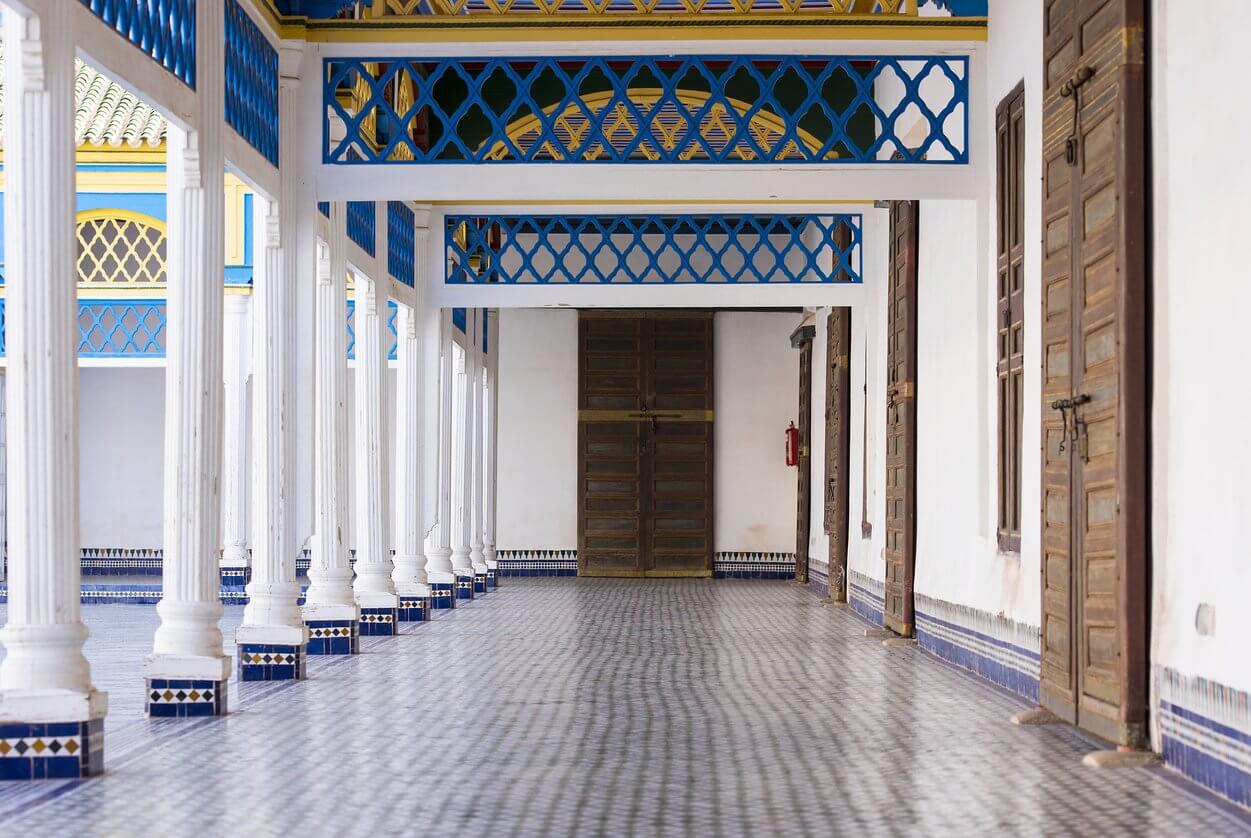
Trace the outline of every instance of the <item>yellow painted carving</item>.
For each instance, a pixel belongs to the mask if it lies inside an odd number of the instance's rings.
[[[163,285],[167,282],[166,265],[166,227],[160,220],[140,213],[117,209],[81,211],[77,217],[77,272],[80,285],[92,286],[107,285]]]

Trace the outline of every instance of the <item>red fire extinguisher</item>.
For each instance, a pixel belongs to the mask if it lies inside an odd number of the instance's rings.
[[[798,466],[800,453],[800,433],[792,421],[785,431],[786,449],[786,466]]]

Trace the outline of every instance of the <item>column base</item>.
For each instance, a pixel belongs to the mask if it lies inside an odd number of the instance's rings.
[[[489,571],[483,572],[475,572],[473,579],[473,591],[475,595],[487,593],[488,587],[488,581]]]
[[[351,655],[359,653],[360,624],[355,620],[311,620],[306,622],[309,632],[309,640],[305,651],[306,655]]]
[[[227,713],[227,680],[201,680],[150,678],[145,681],[147,693],[145,711],[150,718],[181,718],[223,716]]]
[[[412,597],[400,595],[400,602],[398,612],[398,620],[402,622],[423,622],[430,619],[431,604],[432,596],[420,596]]]
[[[305,676],[305,662],[306,648],[305,644],[291,645],[283,644],[239,643],[238,648],[238,672],[240,681],[248,682],[257,681],[302,680]]]
[[[0,780],[36,780],[60,778],[85,778],[103,773],[103,717],[92,720],[62,723],[32,723],[8,722],[0,723]]]
[[[454,582],[443,583],[433,582],[430,584],[432,591],[431,601],[433,610],[441,610],[454,608],[455,602]]]
[[[247,585],[251,579],[250,567],[228,567],[224,566],[219,569],[222,587],[242,587]]]
[[[498,586],[497,569],[496,567],[488,567],[486,578],[487,589],[493,589]]]
[[[474,577],[471,571],[467,571],[463,573],[457,572],[455,579],[455,595],[456,599],[461,600],[473,599],[474,593]]]
[[[394,636],[397,632],[398,607],[361,607],[360,616],[359,632],[361,636]]]

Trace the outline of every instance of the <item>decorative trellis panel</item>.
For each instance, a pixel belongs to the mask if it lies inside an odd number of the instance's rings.
[[[571,163],[968,163],[969,59],[956,56],[692,56],[688,57],[634,57],[442,59],[331,58],[324,61],[323,160],[333,164],[566,162]]]
[[[279,163],[279,124],[278,101],[279,78],[278,53],[237,0],[225,0],[225,113],[227,122],[237,134],[276,167]]]
[[[658,284],[809,283],[860,282],[862,278],[862,217],[858,215],[709,215],[660,216],[532,215],[448,216],[445,223],[446,282],[452,284],[500,282],[514,284]]]
[[[79,301],[78,327],[79,331],[78,355],[90,357],[164,357],[166,353],[166,301],[105,301]]]
[[[197,0],[164,0],[158,3],[151,0],[80,0],[93,14],[191,88],[196,88],[196,18]]]
[[[348,238],[359,246],[370,256],[375,256],[376,225],[377,223],[375,206],[373,202],[356,201],[358,202],[347,202],[346,222],[346,230]]]
[[[415,236],[416,214],[412,209],[402,202],[390,201],[387,206],[388,214],[388,234],[387,239],[388,261],[388,272],[397,281],[410,287],[415,285]]]
[[[398,306],[395,301],[388,300],[387,328],[390,335],[390,339],[387,358],[391,361],[397,360],[398,354],[398,343],[397,324]],[[355,360],[355,301],[349,298],[347,302],[346,313],[347,347],[346,356],[348,360]]]
[[[115,210],[80,213],[76,229],[77,251],[76,261],[78,282],[92,286],[141,284],[146,285],[166,283],[166,232],[157,220]]]

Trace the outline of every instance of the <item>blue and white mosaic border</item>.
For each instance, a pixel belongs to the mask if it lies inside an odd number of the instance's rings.
[[[855,612],[873,624],[879,626],[883,625],[884,597],[884,583],[865,574],[849,569],[848,578],[848,603]]]
[[[497,550],[498,576],[575,576],[577,572],[577,549],[545,549],[541,550],[509,549]]]
[[[915,594],[915,630],[918,643],[922,648],[951,663],[966,669],[1033,702],[1038,701],[1041,635],[1039,628],[975,609],[922,595]]]
[[[762,579],[793,579],[795,574],[795,554],[783,552],[745,551],[719,551],[714,554],[714,578]]]
[[[1251,694],[1203,678],[1186,676],[1170,668],[1157,666],[1153,670],[1154,715],[1158,748],[1165,763],[1191,780],[1240,805],[1251,806]]]
[[[808,586],[812,592],[821,597],[828,597],[830,593],[829,582],[829,562],[810,557],[808,569]]]

